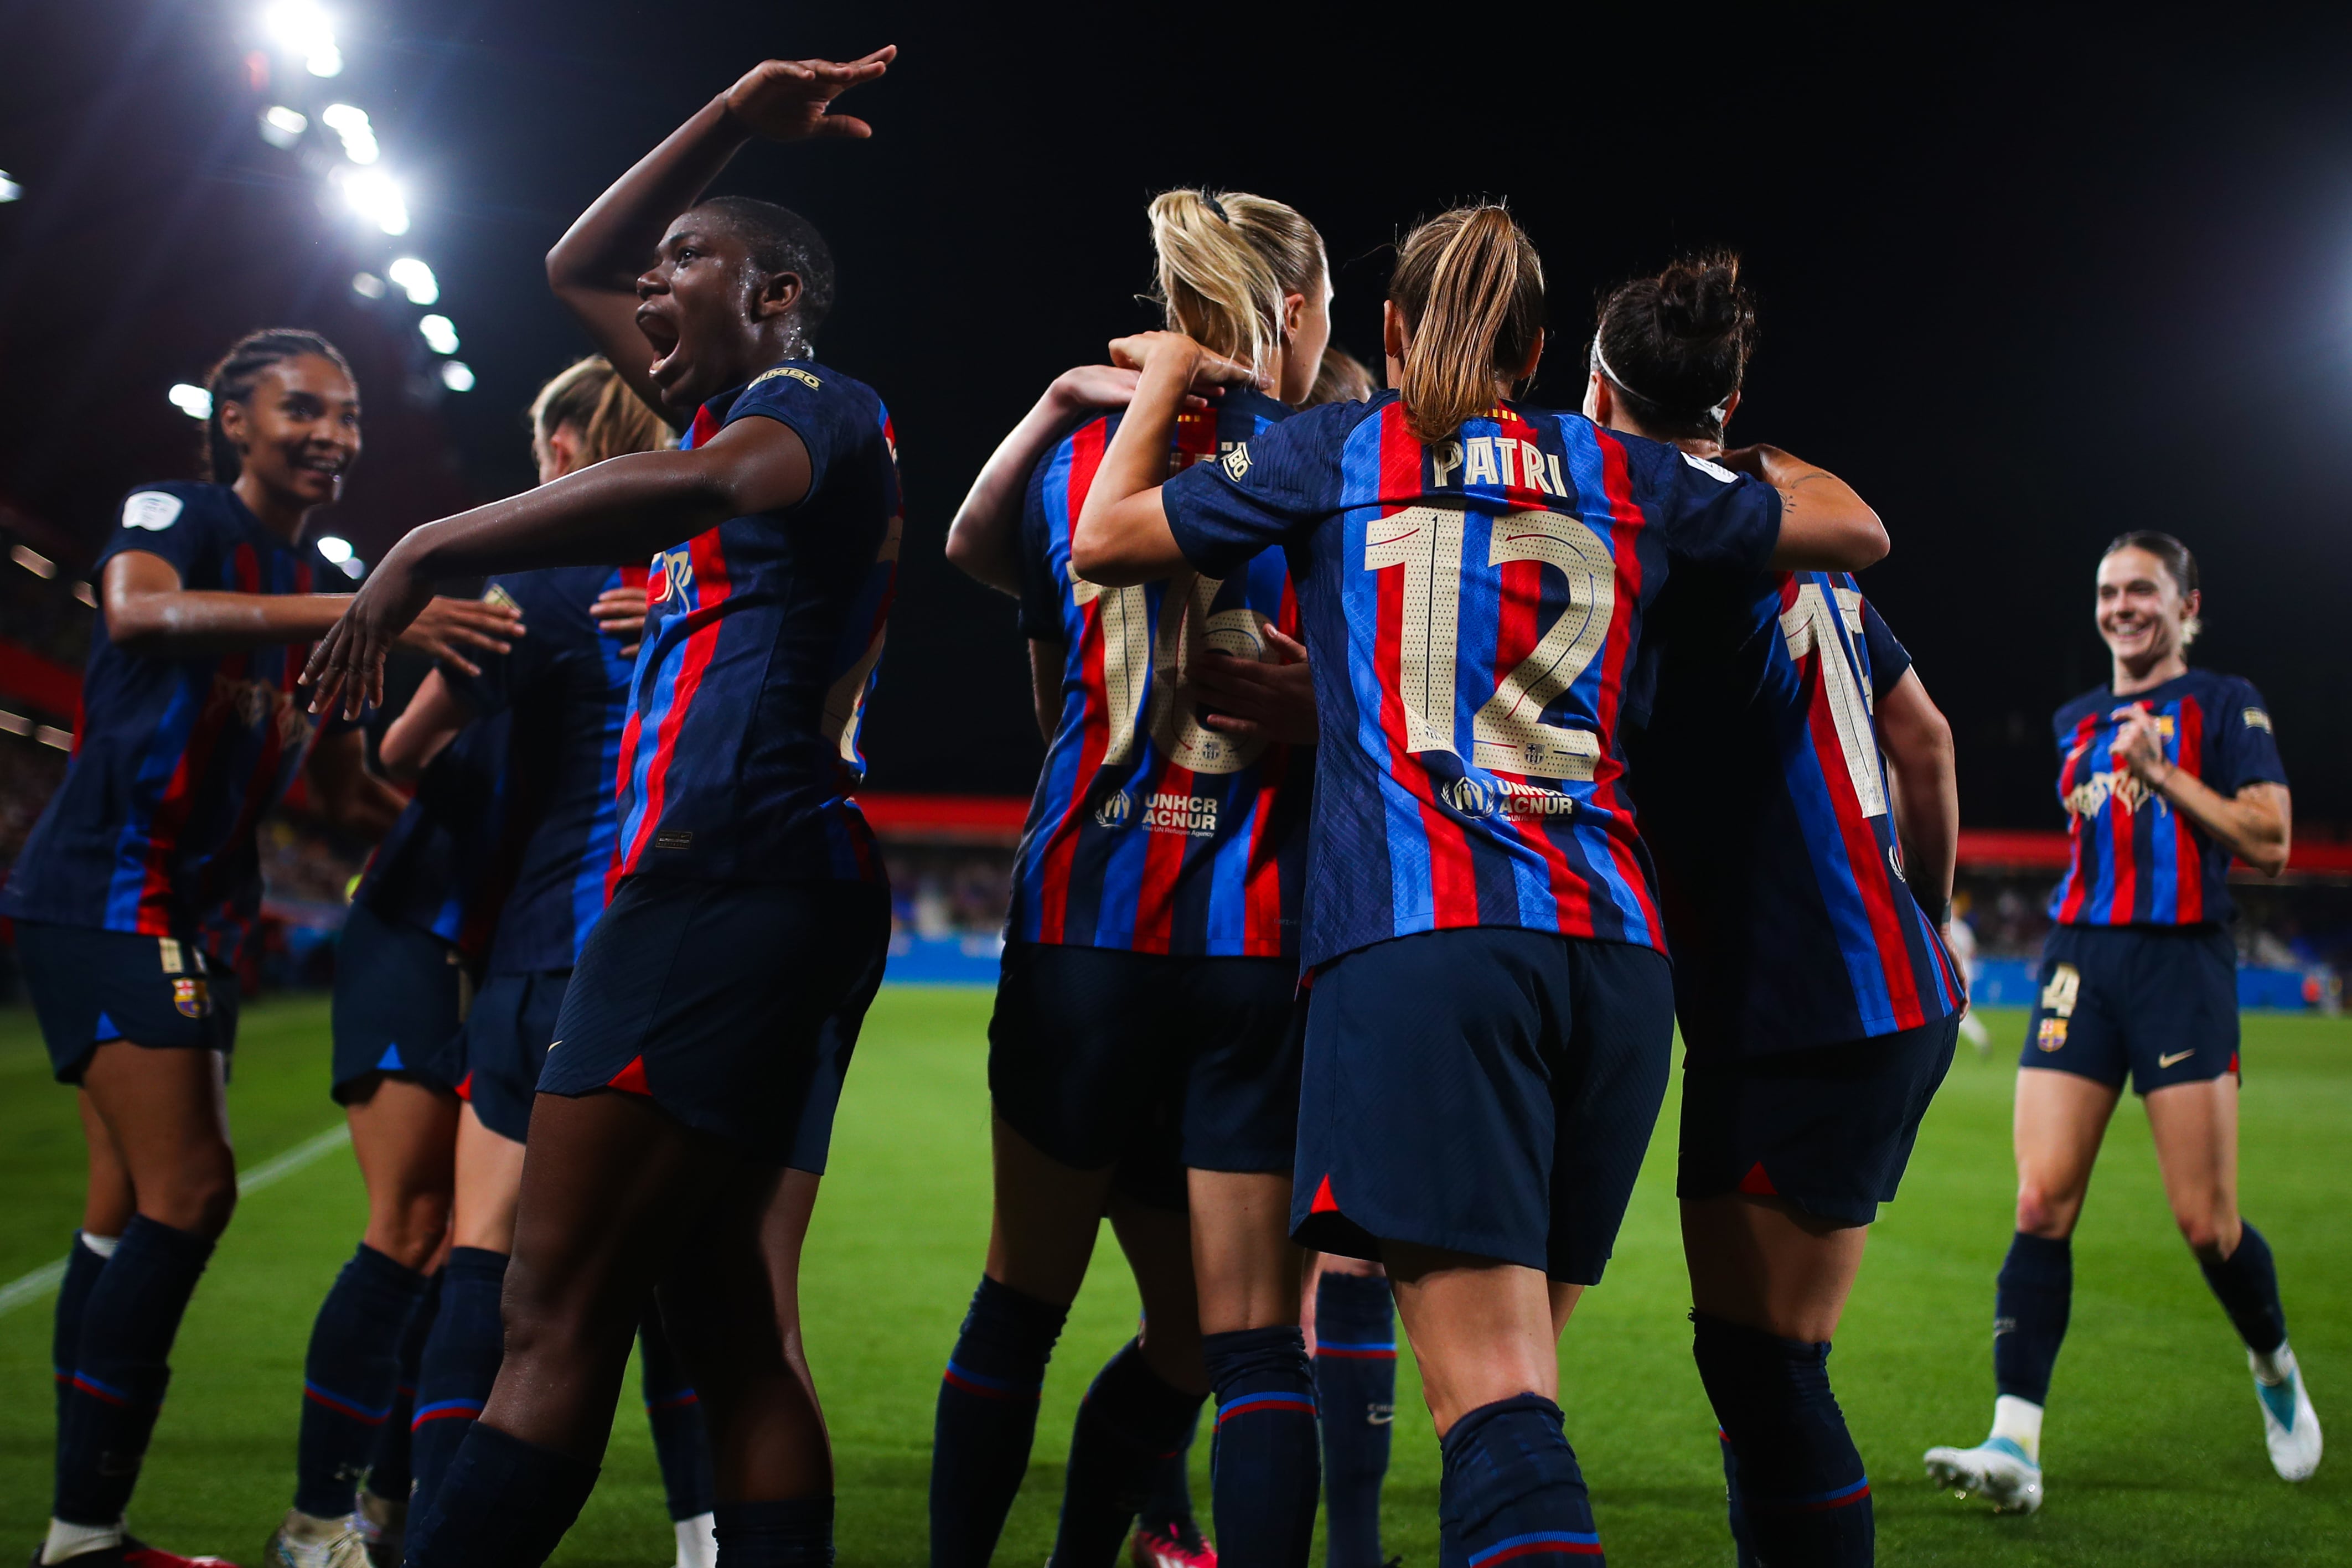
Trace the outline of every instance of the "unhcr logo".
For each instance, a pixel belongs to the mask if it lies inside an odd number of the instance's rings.
[[[1496,793],[1490,782],[1465,776],[1445,782],[1440,790],[1447,804],[1462,815],[1474,818],[1482,818],[1493,815],[1496,808]]]
[[[1128,825],[1132,816],[1134,808],[1131,797],[1122,789],[1115,791],[1104,800],[1096,810],[1095,818],[1098,824],[1107,829],[1118,829]]]

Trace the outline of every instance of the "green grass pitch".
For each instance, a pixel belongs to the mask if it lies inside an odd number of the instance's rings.
[[[1989,1419],[1990,1285],[2011,1228],[2008,1117],[2018,1016],[1995,1016],[1992,1058],[1963,1051],[1927,1124],[1901,1198],[1880,1221],[1832,1364],[1873,1481],[1884,1560],[1919,1564],[2312,1564],[2352,1562],[2352,1450],[2332,1458],[2311,1483],[2289,1488],[2269,1470],[2241,1348],[2170,1227],[2137,1103],[2119,1112],[2077,1242],[2077,1299],[2046,1432],[2050,1501],[2037,1517],[2002,1520],[1928,1490],[1919,1456],[1931,1443],[1977,1440]],[[929,1435],[939,1373],[980,1264],[987,1224],[982,992],[892,988],[877,1003],[852,1076],[806,1264],[807,1334],[840,1458],[842,1562],[852,1565],[922,1563]],[[131,1517],[158,1543],[251,1562],[290,1493],[300,1364],[311,1314],[360,1228],[362,1196],[348,1154],[339,1151],[246,1202],[197,1297],[178,1344],[175,1380]],[[1691,1362],[1671,1186],[1671,1102],[1604,1285],[1587,1295],[1562,1348],[1563,1403],[1612,1558],[1623,1564],[1728,1564],[1713,1427]],[[2352,1233],[2345,1150],[2352,1136],[2352,1020],[2247,1018],[2242,1199],[2276,1249],[2293,1333],[2321,1411],[2352,1444]],[[0,1014],[0,1281],[57,1259],[78,1215],[80,1166],[71,1098],[53,1085],[27,1014]],[[249,1009],[230,1099],[242,1162],[249,1167],[331,1127],[323,1000],[279,998]],[[1087,1380],[1134,1325],[1135,1296],[1107,1239],[1047,1383],[1038,1446],[998,1561],[1034,1565],[1047,1555],[1070,1418]],[[0,1552],[36,1541],[47,1510],[51,1428],[47,1298],[0,1315]],[[655,1568],[672,1550],[645,1423],[625,1406],[597,1493],[557,1563]],[[1400,1382],[1395,1461],[1385,1500],[1390,1548],[1417,1568],[1435,1562],[1436,1448],[1407,1358]],[[1205,1454],[1195,1449],[1196,1485],[1206,1506]]]

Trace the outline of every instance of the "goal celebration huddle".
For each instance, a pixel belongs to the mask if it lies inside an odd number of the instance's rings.
[[[960,1332],[940,1346],[928,1490],[932,1568],[988,1564],[1039,1444],[1067,1451],[1053,1568],[1306,1568],[1319,1519],[1328,1568],[1377,1568],[1401,1330],[1442,1447],[1441,1568],[1605,1560],[1591,1501],[1637,1479],[1565,1436],[1559,1346],[1606,1271],[1683,1047],[1675,1164],[1692,1357],[1718,1429],[1727,1558],[1771,1567],[1874,1562],[1872,1481],[1832,1386],[1832,1344],[1880,1206],[1895,1199],[1969,1003],[1949,934],[1959,825],[1954,741],[1930,683],[1856,579],[1902,540],[1853,485],[1783,449],[1732,440],[1759,320],[1735,255],[1690,255],[1609,291],[1588,323],[1545,293],[1543,257],[1505,204],[1465,204],[1399,227],[1373,369],[1332,343],[1333,264],[1310,214],[1209,183],[1152,195],[1133,263],[1165,319],[1055,379],[967,486],[946,558],[1016,604],[1045,753],[1018,848],[987,1053],[992,1208]],[[243,954],[259,913],[258,824],[299,779],[320,815],[377,845],[339,937],[328,1089],[348,1119],[368,1212],[283,1399],[299,1439],[283,1520],[255,1521],[271,1568],[511,1568],[548,1559],[595,1488],[634,1349],[682,1568],[806,1568],[835,1560],[834,1458],[800,1312],[803,1249],[891,941],[888,876],[856,795],[906,538],[888,394],[818,357],[836,279],[824,235],[785,206],[706,191],[744,144],[872,135],[835,100],[889,69],[893,51],[756,67],[621,174],[547,255],[547,280],[594,352],[549,381],[529,411],[537,487],[415,528],[347,595],[304,528],[360,460],[362,390],[332,342],[294,327],[239,338],[210,377],[205,481],[147,484],[125,497],[95,574],[100,612],[71,765],[0,894],[57,1080],[78,1094],[89,1186],[56,1303],[57,1484],[37,1564],[218,1564],[142,1542],[127,1523],[182,1318],[237,1201],[226,1113]],[[2195,555],[2170,535],[2130,529],[2079,569],[2112,673],[2054,716],[2053,769],[2072,845],[2016,1077],[2016,1230],[1994,1289],[1990,1436],[1924,1455],[1936,1482],[2006,1511],[2065,1507],[2063,1406],[2045,1491],[2042,1418],[2073,1299],[2072,1232],[2125,1083],[2144,1100],[2172,1214],[2248,1364],[2270,1463],[2284,1482],[2310,1478],[2322,1449],[2272,1250],[2238,1197],[2239,1020],[2228,868],[2285,869],[2292,808],[2269,710],[2251,683],[2189,663],[2203,607]],[[1108,1218],[1143,1310],[1065,1431],[1039,1431],[1040,1388]],[[415,695],[387,712],[383,667],[395,648],[433,661]],[[1191,1496],[1187,1452],[1207,1443],[1211,1495]],[[1538,371],[1574,407],[1526,401]]]

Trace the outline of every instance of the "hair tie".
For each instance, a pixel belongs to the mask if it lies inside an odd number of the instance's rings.
[[[1662,411],[1668,406],[1659,400],[1635,389],[1608,363],[1601,348],[1600,336],[1597,331],[1591,344],[1591,363],[1622,390]],[[1719,427],[1727,415],[1730,399],[1727,394],[1725,399],[1706,410],[1707,416]]]
[[[1203,193],[1202,198],[1204,204],[1219,221],[1230,224],[1231,220],[1226,211],[1219,200],[1213,195]]]

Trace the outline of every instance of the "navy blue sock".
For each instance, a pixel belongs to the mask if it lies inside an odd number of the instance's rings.
[[[404,1328],[399,1347],[399,1369],[391,1412],[379,1429],[363,1485],[367,1490],[376,1496],[404,1504],[409,1500],[413,1479],[411,1458],[414,1408],[424,1344],[437,1316],[442,1277],[437,1272],[428,1278],[426,1287]]]
[[[1111,1568],[1138,1517],[1159,1466],[1181,1450],[1196,1422],[1203,1396],[1171,1386],[1148,1366],[1139,1343],[1131,1340],[1097,1375],[1082,1403],[1074,1427],[1055,1543],[1049,1562],[1053,1568]]]
[[[2200,1262],[2204,1277],[2248,1347],[2258,1354],[2272,1354],[2287,1338],[2272,1251],[2252,1223],[2242,1223],[2242,1239],[2230,1256],[2220,1263]]]
[[[641,1389],[664,1481],[668,1514],[675,1523],[713,1511],[715,1495],[712,1456],[698,1396],[663,1325],[657,1309],[649,1307],[640,1329]]]
[[[1736,1482],[1752,1550],[1761,1562],[1801,1563],[1824,1568],[1868,1568],[1874,1561],[1874,1521],[1869,1484],[1825,1371],[1830,1344],[1780,1337],[1695,1312],[1695,1354],[1704,1385],[1736,1460]]]
[[[480,1249],[453,1247],[443,1272],[439,1305],[422,1353],[411,1425],[412,1518],[421,1519],[430,1509],[445,1476],[489,1395],[504,1354],[500,1301],[508,1260],[505,1254]]]
[[[77,1231],[71,1243],[55,1308],[52,1354],[58,1423],[62,1429],[79,1344],[83,1317],[90,1292],[107,1264],[107,1258],[85,1243],[82,1231]]]
[[[835,1560],[834,1534],[835,1498],[828,1496],[757,1502],[716,1503],[714,1525],[720,1563],[730,1568],[830,1568]]]
[[[1441,1561],[1481,1568],[1525,1556],[1563,1559],[1578,1564],[1604,1562],[1580,1469],[1563,1432],[1561,1413],[1554,1402],[1530,1392],[1478,1407],[1460,1417],[1442,1440],[1441,1527],[1448,1542],[1441,1546]]]
[[[1734,1541],[1736,1568],[1762,1568],[1756,1556],[1747,1519],[1738,1460],[1727,1436],[1718,1425],[1717,1435],[1727,1489],[1727,1509],[1729,1529]]]
[[[123,1514],[169,1382],[168,1355],[189,1299],[214,1249],[214,1239],[137,1215],[129,1222],[114,1255],[101,1270],[86,1301],[72,1383],[58,1436],[55,1518],[69,1524],[112,1526]]]
[[[1994,1364],[1998,1393],[2045,1406],[2053,1369],[2067,1327],[2071,1309],[2072,1270],[2070,1240],[2048,1239],[2017,1232],[1998,1278],[1994,1341]]]
[[[929,1502],[931,1568],[986,1568],[1027,1467],[1045,1369],[1068,1309],[1045,1303],[984,1276],[975,1292],[946,1369],[938,1402]]]
[[[425,1286],[425,1277],[362,1243],[340,1272],[317,1314],[306,1357],[294,1507],[317,1518],[340,1518],[353,1511],[356,1486],[394,1401],[399,1379],[400,1340]]]
[[[1138,1512],[1139,1527],[1181,1536],[1197,1531],[1189,1479],[1189,1456],[1198,1432],[1198,1411],[1179,1449],[1155,1464],[1146,1494]]]
[[[1392,1292],[1385,1277],[1325,1272],[1317,1290],[1317,1346],[1313,1375],[1321,1417],[1327,1568],[1381,1568],[1380,1506],[1382,1484],[1390,1463],[1396,1372],[1395,1332]]]
[[[1320,1458],[1315,1399],[1315,1379],[1299,1327],[1291,1324],[1205,1335],[1202,1345],[1216,1403],[1216,1435],[1212,1464],[1213,1512],[1223,1546],[1219,1561],[1234,1568],[1306,1568],[1318,1500]]]
[[[598,1467],[522,1440],[478,1421],[470,1423],[466,1438],[441,1480],[434,1503],[409,1532],[406,1568],[536,1568],[551,1553],[576,1518],[596,1481]]]

